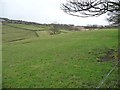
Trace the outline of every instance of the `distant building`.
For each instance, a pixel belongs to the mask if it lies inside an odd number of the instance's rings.
[[[72,28],[76,31],[82,31],[86,29],[82,26],[74,26],[74,28]]]

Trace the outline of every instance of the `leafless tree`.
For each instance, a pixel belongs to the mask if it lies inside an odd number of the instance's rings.
[[[62,4],[61,8],[65,13],[75,16],[82,17],[97,16],[104,14],[108,12],[111,12],[112,13],[120,11],[120,0],[67,0],[67,2],[63,4]]]

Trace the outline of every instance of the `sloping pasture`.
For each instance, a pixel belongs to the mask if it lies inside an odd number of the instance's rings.
[[[117,62],[117,58],[112,58],[107,61],[99,62],[97,61],[101,58],[98,58],[107,54],[105,53],[111,49],[115,50],[115,52],[117,52],[118,46],[118,32],[116,29],[112,30],[105,30],[91,31],[71,32],[63,34],[53,35],[46,35],[48,36],[43,35],[43,37],[35,37],[35,35],[31,34],[27,34],[27,32],[19,32],[19,33],[12,29],[5,26],[5,28],[3,25],[3,30],[7,31],[3,31],[3,85],[4,88],[10,88],[10,87],[14,88],[18,87],[23,88],[73,88],[94,88],[98,86],[99,84],[108,73],[114,66]],[[113,88],[117,87],[117,77],[118,79],[117,66],[116,69],[110,75],[101,87],[109,87]],[[26,39],[16,42],[11,43],[9,42],[4,42],[18,38],[23,38],[26,37],[30,37]]]

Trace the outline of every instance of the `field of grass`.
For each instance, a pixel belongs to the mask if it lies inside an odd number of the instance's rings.
[[[2,30],[3,38],[3,42],[10,42],[16,40],[21,40],[19,39],[23,40],[22,39],[30,38],[37,37],[35,33],[36,32],[25,30],[24,30],[17,28],[18,29],[8,26],[4,25],[6,26],[3,25],[3,32]]]
[[[18,30],[19,31],[6,27],[8,26],[3,26],[3,62],[2,60],[3,66],[3,88],[57,88],[94,88],[98,86],[99,84],[108,73],[114,66],[117,62],[117,59],[107,61],[99,62],[98,61],[100,56],[104,56],[109,49],[117,50],[118,48],[118,30],[116,29],[112,30],[107,30],[89,31],[73,32],[69,32],[64,34],[50,35],[45,33],[38,35],[41,37],[37,37],[30,35],[32,34],[27,34],[27,32]],[[106,87],[115,88],[117,87],[117,79],[118,77],[117,68],[116,68],[101,87],[102,88]],[[10,42],[9,43],[7,39],[12,38],[22,38],[25,37],[29,37],[27,38],[22,40]]]
[[[20,24],[8,23],[4,23],[7,25],[19,28],[27,29],[34,30],[47,30],[51,27],[47,26],[39,25],[27,24]]]

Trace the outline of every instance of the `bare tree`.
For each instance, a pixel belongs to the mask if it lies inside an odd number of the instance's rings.
[[[117,13],[108,13],[108,17],[107,20],[113,24],[119,26],[120,26],[120,12],[115,12]]]
[[[112,13],[120,11],[120,0],[69,0],[64,4],[62,4],[61,8],[65,13],[75,16],[82,17],[97,16],[104,14],[108,12],[112,12]]]

